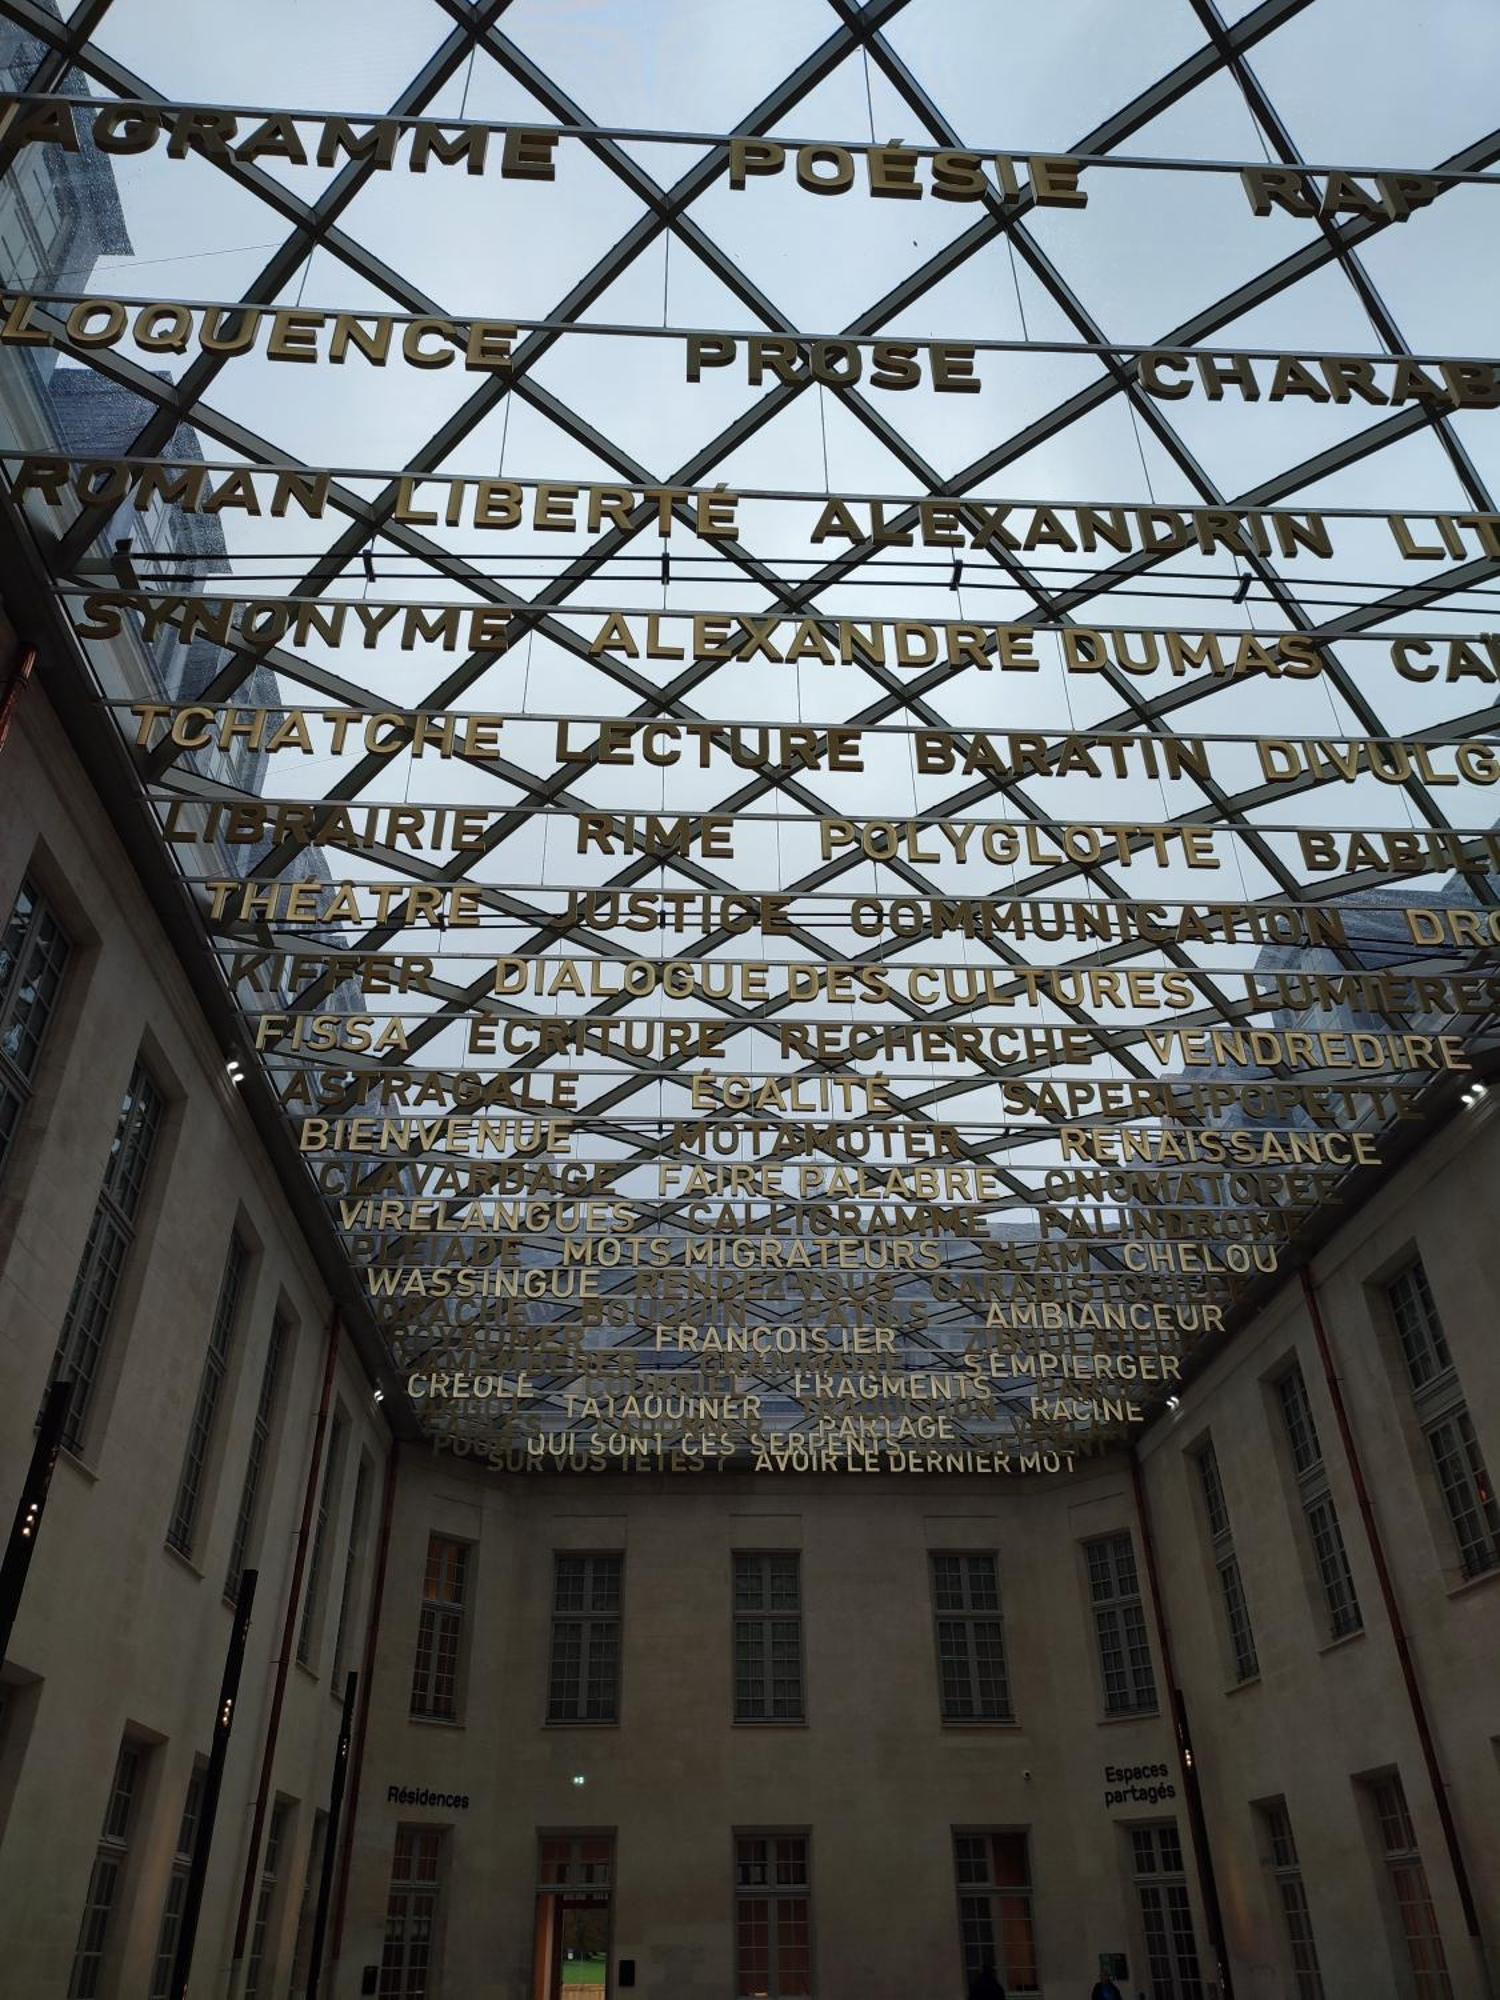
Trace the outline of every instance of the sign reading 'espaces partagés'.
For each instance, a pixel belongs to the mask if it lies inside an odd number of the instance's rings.
[[[434,1445],[502,1468],[1060,1471],[1144,1421],[1302,1231],[1385,1161],[1389,1135],[1473,1067],[1475,1027],[1499,1006],[1494,706],[1500,636],[1435,608],[1460,578],[1500,564],[1500,517],[1471,507],[1377,508],[778,488],[460,471],[28,451],[7,460],[12,496],[66,551],[58,582],[85,648],[217,648],[202,694],[112,703],[314,1181]],[[1017,355],[1102,358],[1143,407],[1240,422],[1254,406],[1315,407],[1348,424],[1500,408],[1500,362],[1482,356],[970,337],[661,326],[57,292],[33,286],[0,297],[0,350],[52,350],[140,384],[169,361],[318,368],[336,395],[376,368],[443,375],[480,400],[506,396],[542,344],[668,341],[687,393],[964,399],[1004,390]],[[1118,166],[1140,206],[1169,171],[1219,175],[1241,218],[1405,226],[1477,174],[1261,166],[134,102],[0,99],[0,138],[22,149],[285,169],[495,177],[506,201],[554,198],[580,146],[636,138],[684,144],[745,207],[798,200],[967,205],[1011,228],[1037,209],[1084,233],[1092,186]],[[271,588],[238,550],[327,521],[363,523],[401,568]],[[79,560],[97,533],[168,512],[219,538],[218,574]],[[1415,584],[1401,621],[1310,615],[1300,578],[1356,573],[1375,546]],[[1401,728],[1376,734],[1343,698],[1406,691]],[[1186,703],[1255,689],[1266,699],[1190,731]],[[1165,567],[1175,585],[1143,624],[1141,582]],[[1431,683],[1451,727],[1412,711]],[[1133,619],[1099,610],[1128,582]],[[1115,1803],[1146,1768],[1107,1773]],[[1328,692],[1329,724],[1299,698]]]

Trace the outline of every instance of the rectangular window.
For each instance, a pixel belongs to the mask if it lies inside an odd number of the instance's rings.
[[[192,1556],[204,1480],[214,1436],[215,1422],[228,1369],[237,1313],[249,1254],[237,1233],[231,1241],[219,1291],[167,1537],[169,1545],[187,1558]]]
[[[1259,1809],[1265,1858],[1286,1937],[1296,2000],[1324,2000],[1324,1989],[1299,1860],[1285,1801],[1277,1800],[1262,1805]]]
[[[547,1715],[548,1722],[617,1722],[619,1699],[623,1557],[617,1554],[584,1555],[556,1554]]]
[[[54,1359],[52,1378],[70,1372],[75,1382],[63,1438],[74,1451],[81,1448],[90,1407],[97,1386],[106,1340],[162,1115],[164,1101],[142,1064],[137,1061],[124,1096],[106,1169]]]
[[[1213,1563],[1218,1576],[1231,1658],[1236,1680],[1242,1683],[1255,1677],[1260,1670],[1215,1447],[1211,1441],[1204,1444],[1195,1454]]]
[[[1157,1696],[1131,1536],[1125,1532],[1085,1543],[1089,1586],[1105,1694],[1106,1712],[1111,1715],[1155,1711]]]
[[[804,1718],[800,1584],[800,1559],[796,1554],[736,1553],[733,1558],[733,1597],[734,1715],[737,1722],[801,1722]]]
[[[444,1829],[422,1825],[400,1825],[396,1832],[378,1988],[379,2000],[431,2000],[438,1990],[433,1976],[442,1867],[444,1858]]]
[[[1175,1823],[1129,1829],[1134,1876],[1147,1956],[1150,2000],[1203,2000],[1207,1991],[1200,1972],[1180,1841]]]
[[[328,1555],[327,1545],[333,1517],[338,1505],[347,1423],[341,1414],[336,1414],[331,1425],[326,1466],[321,1488],[296,1649],[296,1658],[301,1665],[310,1665],[316,1636],[319,1630]]]
[[[340,1682],[349,1622],[352,1611],[355,1582],[365,1531],[370,1475],[369,1461],[362,1456],[357,1471],[354,1498],[335,1631],[332,1678],[335,1693],[343,1696]]]
[[[290,1801],[278,1800],[272,1809],[262,1862],[246,1966],[243,2000],[261,2000],[270,1991],[272,1968],[267,1961],[268,1949],[274,1957],[273,1923],[279,1874],[286,1837],[291,1823],[292,1807]]]
[[[315,1811],[313,1829],[307,1857],[295,1944],[291,1996],[304,1995],[310,1975],[316,1904],[327,1832],[328,1815],[320,1809]]]
[[[993,1553],[961,1554],[933,1553],[930,1562],[940,1680],[941,1715],[944,1721],[1013,1721],[1005,1653],[997,1558]]]
[[[747,2000],[786,2000],[787,1996],[812,1996],[811,1904],[808,1837],[804,1832],[737,1835],[735,1846],[735,1906],[736,1994]]]
[[[0,936],[0,1173],[33,1085],[43,1037],[53,1013],[70,947],[64,932],[33,883],[23,879],[13,908]]]
[[[258,1506],[270,1448],[282,1360],[289,1340],[286,1318],[278,1312],[273,1320],[263,1367],[243,1485],[241,1491],[225,1585],[225,1596],[232,1602],[237,1600],[241,1574],[246,1566],[258,1520]]]
[[[1275,1387],[1297,1484],[1298,1495],[1332,1637],[1336,1639],[1362,1629],[1363,1620],[1329,1484],[1318,1433],[1300,1364],[1295,1362],[1277,1379]]]
[[[965,1981],[971,1983],[989,1967],[1008,1993],[1021,1994],[1039,1991],[1027,1837],[1024,1832],[965,1831],[954,1834],[955,1872],[958,1892],[960,1935]]]
[[[1440,1494],[1465,1576],[1478,1576],[1500,1565],[1500,1511],[1422,1261],[1417,1258],[1386,1286],[1387,1296],[1416,1413],[1428,1446]]]
[[[433,1533],[429,1538],[409,1711],[414,1716],[456,1722],[462,1631],[469,1545]]]
[[[159,1934],[150,2000],[169,2000],[171,1983],[183,1909],[203,1798],[204,1767],[199,1763],[190,1776],[179,1827]]]
[[[1404,1946],[1415,2000],[1451,2000],[1452,1988],[1427,1878],[1399,1775],[1393,1775],[1371,1782],[1368,1789],[1384,1861],[1391,1909]]]
[[[103,1825],[91,1871],[68,1991],[68,2000],[97,2000],[103,1989],[107,1953],[134,1824],[136,1803],[146,1754],[141,1746],[127,1739],[122,1742],[111,1782]]]

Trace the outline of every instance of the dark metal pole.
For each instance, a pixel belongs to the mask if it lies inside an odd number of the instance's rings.
[[[49,1387],[38,1425],[36,1440],[0,1571],[0,1664],[7,1658],[12,1631],[32,1559],[73,1392],[73,1377],[60,1377]]]
[[[400,1461],[400,1444],[393,1438],[389,1447],[371,1598],[363,1657],[362,1692],[351,1753],[348,1824],[341,1855],[333,1910],[331,1956],[336,1965],[341,1951],[353,1838],[357,1816],[365,1745],[373,1690],[375,1660],[388,1565],[396,1485]]]
[[[227,1652],[204,1787],[201,1810],[185,1892],[168,2000],[185,2000],[226,1758],[237,1704],[238,1689],[259,1571],[248,1569],[241,1574],[235,1615]]]
[[[306,2000],[317,2000],[333,1885],[342,1807],[348,1771],[358,1673],[350,1669],[346,1679],[339,1735],[331,1786],[312,1939],[308,1980],[305,1992]]]
[[[1202,1902],[1216,1964],[1218,1988],[1223,2000],[1233,2000],[1233,1980],[1197,1765],[1190,1734],[1185,1699],[1179,1685],[1159,1580],[1149,1505],[1139,1461],[1132,1454],[1131,1471],[1158,1640],[1167,1681],[1171,1712]]]
[[[336,1307],[329,1315],[320,1399],[314,1427],[299,1526],[262,1756],[259,1780],[252,1818],[231,1956],[231,1974],[244,1958],[256,1880],[260,1845],[270,1797],[272,1771],[288,1677],[293,1658],[297,1618],[309,1545],[316,1493],[330,1411],[339,1340],[339,1315]]]

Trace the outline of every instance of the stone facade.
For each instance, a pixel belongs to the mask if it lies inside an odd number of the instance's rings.
[[[274,1876],[253,1869],[246,1958],[230,1964],[323,1378],[330,1299],[187,983],[41,692],[31,691],[4,753],[0,913],[28,876],[51,901],[74,947],[0,1188],[0,1508],[9,1519],[131,1068],[142,1052],[166,1105],[80,1448],[63,1455],[9,1659],[0,1734],[0,1929],[9,1991],[36,2000],[67,1992],[122,1738],[138,1747],[137,1781],[98,1991],[119,2000],[151,1994],[188,1777],[210,1738],[231,1614],[223,1589],[252,1453],[273,1320],[287,1343],[250,1538],[261,1581],[200,1930],[194,1994],[242,1993],[257,1936],[260,1996],[291,1992],[316,1819],[328,1799],[343,1669],[362,1665],[374,1601],[387,1462],[397,1474],[337,1960],[323,1990],[345,2000],[381,1962],[397,1829],[438,1829],[430,2000],[530,2000],[565,1841],[598,1836],[582,1890],[608,1943],[609,1991],[702,2000],[736,1991],[736,1898],[737,1840],[803,1841],[814,1991],[827,1999],[964,1992],[956,1840],[992,1833],[1030,1883],[1009,1882],[1011,1978],[1031,1947],[1044,1996],[1087,1993],[1103,1952],[1127,1957],[1126,1993],[1192,1994],[1151,1965],[1147,1909],[1184,1913],[1206,1994],[1214,1967],[1136,1489],[1143,1491],[1237,1996],[1297,1994],[1292,1931],[1310,1931],[1327,1994],[1487,1991],[1313,1325],[1297,1277],[1195,1376],[1137,1450],[1056,1479],[776,1478],[729,1474],[506,1478],[393,1441],[348,1346],[336,1358],[334,1490],[315,1489],[308,1538],[314,1611],[296,1610],[269,1796],[282,1810]],[[1500,1126],[1488,1100],[1441,1129],[1315,1259],[1315,1293],[1477,1916],[1494,1950],[1500,1928],[1500,1567],[1462,1561],[1429,1438],[1464,1403],[1482,1463],[1500,1465],[1499,1239]],[[1012,1720],[944,1719],[932,1558],[995,1557]],[[736,1721],[735,1557],[797,1557],[801,1713]],[[557,1563],[619,1557],[617,1719],[552,1719]],[[1123,1536],[1134,1567],[1152,1711],[1109,1715],[1088,1546]],[[231,1232],[248,1256],[187,1556],[168,1540]],[[418,1653],[433,1701],[432,1539],[464,1550],[452,1715],[411,1715]],[[1449,1365],[1415,1395],[1386,1288],[1420,1256]],[[1440,1934],[1449,1983],[1414,1984],[1398,1910]],[[1295,1359],[1319,1454],[1298,1473],[1281,1382]],[[1328,1516],[1336,1517],[1357,1623],[1331,1630]],[[1399,1780],[1412,1846],[1392,1854],[1392,1776]],[[1202,1453],[1212,1443],[1222,1506],[1209,1509]],[[1232,1556],[1242,1610],[1235,1628],[1222,1574]]]

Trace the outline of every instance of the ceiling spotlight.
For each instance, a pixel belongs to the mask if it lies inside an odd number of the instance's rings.
[[[1180,1398],[1176,1395],[1169,1395],[1166,1401],[1166,1405],[1169,1410],[1175,1411],[1180,1405]]]
[[[581,1787],[585,1785],[587,1781],[585,1775],[581,1774],[574,1774],[571,1779],[571,1782],[574,1787]]]
[[[226,1072],[231,1082],[238,1087],[244,1079],[244,1069],[240,1059],[231,1056],[226,1062]]]
[[[382,1404],[385,1399],[385,1392],[383,1387],[377,1384],[373,1390],[373,1400],[376,1405]]]

